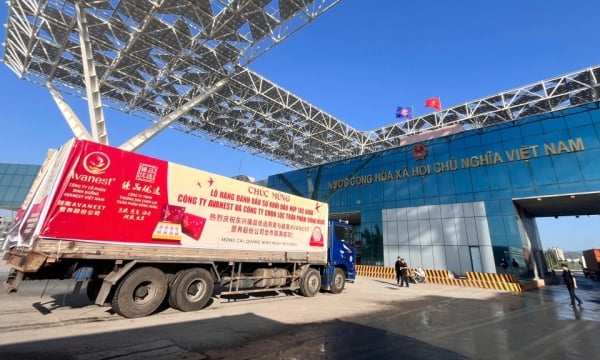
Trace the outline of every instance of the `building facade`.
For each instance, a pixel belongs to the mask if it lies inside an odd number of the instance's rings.
[[[6,236],[13,223],[16,212],[22,204],[26,197],[34,181],[37,174],[41,167],[40,165],[0,163],[0,250],[3,249]]]
[[[503,257],[510,263],[514,257],[520,265],[520,275],[535,277],[546,270],[541,243],[533,215],[519,205],[522,199],[546,200],[547,206],[552,206],[551,196],[564,195],[572,197],[600,193],[600,117],[599,102],[557,111],[414,143],[389,150],[268,177],[268,187],[328,202],[332,218],[348,219],[355,227],[357,236],[356,245],[362,264],[392,266],[397,256],[405,257],[412,267],[422,266],[431,269],[446,269],[461,275],[468,271],[500,272],[499,263]]]
[[[41,167],[40,165],[3,163],[0,163],[0,209],[10,210],[15,211],[21,206],[27,195]]]

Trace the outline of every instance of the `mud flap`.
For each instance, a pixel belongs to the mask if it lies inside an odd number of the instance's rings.
[[[11,268],[6,281],[4,283],[4,291],[8,294],[12,293],[17,291],[21,283],[24,276],[24,272]]]
[[[131,261],[118,270],[110,272],[103,280],[102,285],[96,298],[95,303],[97,305],[103,305],[110,293],[112,286],[116,284],[122,277],[128,273],[135,264],[137,264],[137,261]]]

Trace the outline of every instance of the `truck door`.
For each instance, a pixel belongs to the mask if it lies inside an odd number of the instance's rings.
[[[346,223],[335,221],[330,222],[330,264],[334,267],[341,267],[346,272],[348,280],[354,280],[356,275],[355,267],[356,261],[356,255],[352,245],[354,235],[352,226]]]

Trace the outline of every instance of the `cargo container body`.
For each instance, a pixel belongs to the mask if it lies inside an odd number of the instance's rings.
[[[86,282],[88,296],[97,305],[110,305],[114,311],[126,317],[138,317],[152,314],[166,299],[172,308],[184,311],[200,310],[207,305],[211,297],[269,291],[296,291],[306,296],[315,296],[321,289],[340,294],[347,281],[354,281],[356,257],[353,248],[353,230],[349,224],[339,221],[329,221],[328,204],[234,179],[85,140],[73,139],[56,151],[43,166],[33,189],[18,214],[14,226],[8,234],[8,247],[4,258],[12,269],[3,286],[8,293],[16,292],[21,282],[28,279],[73,279]]]

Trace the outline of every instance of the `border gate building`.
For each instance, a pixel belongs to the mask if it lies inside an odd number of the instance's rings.
[[[455,133],[450,135],[418,141],[392,149],[272,176],[267,180],[270,187],[328,202],[332,216],[351,222],[356,228],[360,262],[364,264],[392,266],[397,256],[406,257],[411,267],[421,266],[432,269],[447,269],[461,275],[468,271],[500,272],[499,263],[503,257],[510,263],[514,257],[520,265],[520,277],[537,276],[546,271],[543,259],[543,252],[535,221],[535,217],[586,215],[599,214],[596,204],[600,198],[600,117],[599,102],[529,117],[488,127]]]
[[[267,186],[327,202],[335,217],[351,221],[360,237],[356,244],[363,264],[390,265],[398,254],[408,259],[411,266],[450,270],[463,275],[467,270],[494,272],[501,258],[518,261],[524,275],[536,276],[545,269],[535,217],[600,214],[600,172],[596,165],[598,157],[598,100],[600,96],[600,65],[449,108],[369,131],[359,131],[247,68],[254,60],[338,4],[340,0],[252,2],[240,7],[237,2],[200,2],[193,7],[186,2],[113,1],[109,2],[53,1],[36,8],[33,17],[30,2],[17,0],[9,2],[3,61],[18,77],[46,87],[75,137],[108,145],[108,131],[103,110],[105,106],[149,120],[149,126],[117,147],[133,152],[168,127],[259,156],[299,170],[269,177]],[[89,127],[68,104],[64,95],[82,98],[88,103]]]

